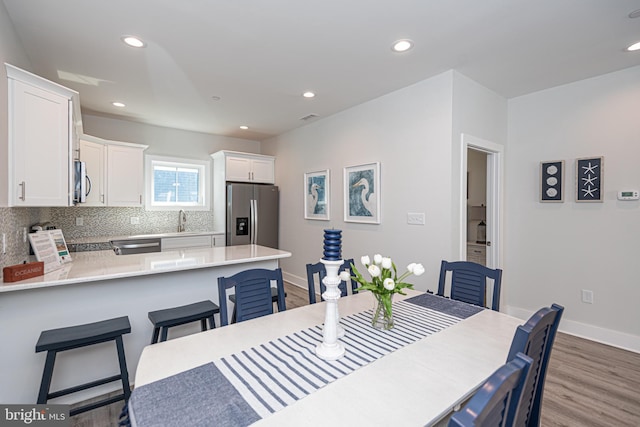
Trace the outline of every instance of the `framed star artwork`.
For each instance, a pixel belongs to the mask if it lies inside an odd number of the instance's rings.
[[[584,158],[576,159],[576,202],[603,202],[603,171],[604,159],[601,155],[600,157]]]
[[[540,202],[557,202],[562,203],[564,200],[564,194],[563,190],[564,184],[564,161],[560,160],[558,161],[541,162],[540,171]]]

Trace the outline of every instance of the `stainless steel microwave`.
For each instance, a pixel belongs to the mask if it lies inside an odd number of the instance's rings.
[[[86,198],[89,194],[91,190],[91,182],[86,172],[86,166],[85,162],[76,160],[74,163],[74,203],[86,203]]]

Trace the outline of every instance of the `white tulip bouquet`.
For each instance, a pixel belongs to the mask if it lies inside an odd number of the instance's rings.
[[[404,288],[413,289],[413,285],[403,281],[410,275],[420,276],[425,271],[422,264],[412,263],[407,266],[407,271],[398,277],[396,266],[390,258],[377,254],[373,258],[373,264],[368,256],[364,255],[361,259],[362,264],[366,269],[371,277],[370,281],[366,280],[358,271],[355,265],[351,264],[352,278],[346,270],[340,273],[340,278],[345,281],[352,279],[356,280],[361,285],[357,291],[367,290],[371,291],[376,298],[377,304],[374,310],[374,316],[372,320],[372,325],[387,330],[393,328],[392,305],[392,295],[396,293],[406,295],[403,291]]]

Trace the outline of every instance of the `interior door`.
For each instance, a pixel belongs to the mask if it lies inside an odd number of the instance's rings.
[[[461,182],[461,233],[461,259],[466,259],[467,232],[468,222],[466,204],[466,195],[468,186],[467,180],[468,154],[469,149],[480,151],[486,154],[486,266],[492,268],[501,268],[501,262],[502,194],[503,146],[468,135],[462,134],[462,149],[461,176],[465,177]]]

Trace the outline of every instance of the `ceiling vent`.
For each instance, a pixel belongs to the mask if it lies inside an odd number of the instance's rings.
[[[319,117],[319,115],[314,113],[311,113],[307,115],[300,118],[300,120],[305,121],[311,120],[315,118]]]

